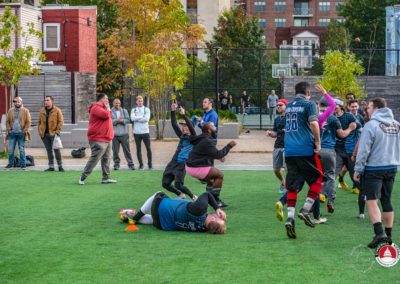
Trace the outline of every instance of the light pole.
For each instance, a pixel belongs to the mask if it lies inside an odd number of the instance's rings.
[[[219,93],[219,58],[218,54],[219,52],[222,48],[218,46],[215,46],[214,48],[216,53],[215,62],[215,76],[216,84],[215,82],[216,88],[216,93],[215,108],[217,113],[218,113],[218,109]]]

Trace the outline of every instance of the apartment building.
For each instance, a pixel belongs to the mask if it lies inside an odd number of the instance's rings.
[[[346,0],[323,0],[282,0],[278,1],[272,0],[244,0],[245,7],[248,14],[253,16],[259,18],[259,22],[260,28],[264,29],[266,41],[269,47],[276,47],[275,33],[277,28],[283,27],[287,28],[292,27],[303,27],[301,30],[308,30],[304,27],[325,27],[329,25],[331,19],[335,19],[342,21],[342,17],[338,16],[338,12],[339,6],[345,4]]]

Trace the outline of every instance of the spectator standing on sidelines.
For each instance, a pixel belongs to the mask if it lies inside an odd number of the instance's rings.
[[[295,87],[295,99],[288,104],[286,110],[285,156],[288,173],[286,177],[286,186],[288,191],[287,200],[288,217],[285,225],[287,234],[289,238],[296,238],[294,218],[298,190],[304,180],[307,182],[310,187],[308,192],[306,201],[298,214],[299,218],[304,220],[305,224],[311,227],[316,226],[309,213],[315,201],[319,196],[324,178],[318,153],[321,149],[320,138],[320,133],[318,121],[318,112],[316,104],[309,99],[311,98],[310,85],[306,82],[300,82]]]
[[[228,91],[225,90],[222,95],[219,96],[220,105],[220,109],[223,110],[229,110],[229,108],[232,103],[232,97],[230,94],[228,97]]]
[[[13,100],[14,106],[8,112],[6,118],[6,139],[9,139],[9,152],[8,165],[4,168],[12,168],[14,165],[14,153],[16,144],[18,143],[18,146],[20,158],[20,166],[23,170],[26,168],[25,145],[25,141],[31,140],[31,136],[29,130],[31,123],[31,118],[29,110],[23,106],[22,102],[22,98],[16,96]]]
[[[62,113],[60,109],[54,105],[54,100],[52,96],[45,96],[45,107],[41,109],[39,114],[38,125],[38,132],[40,137],[41,137],[47,152],[48,162],[49,168],[44,171],[54,171],[54,159],[53,150],[55,155],[58,166],[60,172],[64,172],[62,165],[61,153],[60,149],[53,149],[53,144],[56,133],[59,137],[64,122]]]
[[[79,185],[84,185],[84,181],[91,173],[97,164],[99,160],[101,160],[102,174],[102,184],[116,183],[118,181],[110,179],[110,169],[109,169],[111,158],[111,143],[110,143],[114,136],[113,126],[111,118],[112,116],[107,95],[103,93],[99,93],[96,98],[96,102],[91,105],[89,109],[90,118],[89,119],[88,138],[91,151],[91,155],[79,180]]]
[[[269,111],[269,115],[270,119],[271,122],[275,120],[276,114],[276,109],[278,98],[279,97],[275,94],[275,90],[272,90],[270,95],[268,96],[267,103],[267,107]]]
[[[149,170],[153,169],[152,168],[152,153],[150,145],[149,123],[150,117],[150,109],[144,106],[143,96],[137,96],[136,101],[137,107],[132,109],[131,114],[131,119],[134,123],[134,130],[133,130],[137,152],[137,157],[139,164],[139,168],[140,170],[144,168],[143,163],[141,149],[141,142],[143,142],[146,148],[147,153],[148,165]]]
[[[217,130],[216,137],[213,138],[216,139],[218,138],[218,115],[213,108],[213,100],[210,98],[204,98],[203,101],[202,106],[204,113],[203,117],[199,118],[196,118],[196,124],[203,132],[203,125],[207,123],[208,122],[212,122],[216,128]]]
[[[244,90],[242,94],[241,100],[242,114],[247,114],[245,110],[245,108],[247,108],[247,112],[250,112],[250,97],[245,90]]]
[[[400,123],[394,120],[392,111],[386,107],[386,101],[381,98],[374,98],[370,100],[367,110],[371,119],[365,126],[361,135],[354,173],[354,180],[360,181],[360,175],[363,174],[362,190],[366,195],[366,203],[370,219],[373,225],[375,235],[371,243],[367,246],[373,248],[377,247],[380,242],[387,240],[392,243],[392,230],[394,215],[393,208],[391,202],[391,195],[395,178],[397,172],[397,168],[400,164]],[[385,228],[383,232],[382,223],[382,215],[378,206],[378,200],[380,200],[383,213],[383,221]]]
[[[283,194],[285,190],[285,181],[280,168],[284,168],[287,173],[287,170],[285,162],[284,151],[284,140],[286,119],[285,116],[286,106],[288,103],[286,100],[282,99],[278,101],[277,106],[279,116],[275,118],[274,123],[273,130],[267,130],[266,134],[271,137],[276,138],[274,145],[273,156],[273,171],[277,178],[281,181],[281,185],[279,191],[280,194]]]
[[[121,102],[117,97],[113,101],[113,108],[111,108],[112,118],[112,122],[114,130],[114,137],[112,141],[112,145],[114,166],[114,170],[118,170],[120,167],[120,160],[119,155],[120,145],[122,146],[123,152],[126,160],[128,164],[129,169],[135,170],[134,164],[132,158],[130,150],[129,137],[129,130],[128,126],[130,123],[129,115],[126,109],[121,107]]]

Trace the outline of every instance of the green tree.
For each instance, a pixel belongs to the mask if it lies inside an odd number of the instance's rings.
[[[367,76],[371,73],[377,75],[383,75],[385,71],[385,56],[384,52],[377,52],[377,48],[385,48],[386,11],[385,10],[386,6],[400,4],[400,0],[350,0],[340,7],[339,15],[345,17],[346,21],[344,25],[352,36],[361,40],[359,41],[351,40],[351,47],[364,49],[367,51],[361,52],[357,52],[357,57],[363,61],[364,68],[367,70]]]
[[[4,13],[0,16],[0,49],[2,53],[0,56],[0,84],[5,87],[5,99],[6,111],[11,105],[11,99],[7,91],[10,86],[15,85],[19,85],[22,76],[27,75],[38,74],[41,70],[33,68],[30,64],[30,61],[35,58],[39,58],[39,60],[44,60],[44,57],[41,53],[40,49],[35,49],[31,46],[27,45],[27,40],[31,37],[37,37],[42,38],[43,36],[42,32],[35,30],[33,23],[27,23],[27,28],[24,30],[19,24],[18,17],[14,15],[10,7],[6,6],[4,9]],[[21,36],[22,40],[22,47],[15,48],[12,39],[16,36]]]
[[[322,34],[321,39],[321,46],[322,48],[333,49],[346,49],[350,48],[351,44],[352,36],[350,32],[343,22],[338,22],[337,20],[333,19],[332,19],[328,27],[326,32]]]
[[[346,94],[351,92],[355,94],[357,99],[366,97],[365,90],[361,87],[362,81],[357,79],[364,71],[361,61],[356,59],[356,55],[348,51],[342,52],[338,50],[333,51],[329,50],[322,58],[324,67],[323,78],[318,80],[317,83],[322,85],[330,92],[340,97],[344,100],[346,99]]]
[[[242,89],[246,88],[255,90],[259,88],[260,73],[261,73],[262,89],[269,89],[276,88],[279,83],[279,79],[272,79],[272,67],[270,63],[274,54],[265,50],[267,46],[264,37],[264,31],[260,29],[258,19],[247,15],[244,9],[237,7],[224,12],[218,19],[218,25],[214,30],[214,34],[212,40],[206,43],[208,50],[210,71],[214,69],[215,63],[215,47],[223,47],[219,52],[220,72],[220,86],[224,89],[233,89],[240,90],[234,95],[234,99],[238,104]],[[250,92],[253,99],[255,95]]]

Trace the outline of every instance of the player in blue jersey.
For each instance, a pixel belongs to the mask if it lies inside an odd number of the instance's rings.
[[[336,154],[335,149],[336,141],[336,137],[342,138],[346,138],[350,133],[350,132],[356,128],[356,123],[350,123],[349,127],[345,130],[343,130],[339,120],[336,116],[332,114],[328,118],[325,124],[321,130],[321,150],[319,153],[324,174],[326,178],[326,181],[323,186],[321,193],[323,195],[322,199],[327,198],[327,208],[329,213],[334,213],[333,203],[336,196],[335,187]],[[328,106],[328,102],[324,96],[320,101],[320,112],[324,113]]]
[[[185,169],[185,162],[189,154],[193,147],[190,143],[190,136],[195,136],[196,134],[195,130],[190,120],[185,116],[185,111],[182,107],[178,108],[180,113],[186,122],[182,124],[182,129],[179,128],[177,121],[175,112],[178,106],[175,100],[171,106],[171,123],[174,130],[176,134],[180,139],[178,146],[174,155],[172,159],[168,164],[163,174],[162,182],[162,186],[166,189],[174,193],[179,197],[185,199],[185,194],[189,195],[191,199],[196,199],[197,197],[191,193],[191,192],[184,184],[184,180],[186,172]],[[174,185],[171,184],[174,180]]]
[[[310,215],[310,210],[314,202],[319,196],[324,178],[318,153],[321,149],[320,138],[320,133],[318,121],[318,110],[316,104],[309,99],[311,98],[310,85],[306,82],[300,82],[295,87],[296,98],[288,104],[286,110],[285,156],[288,173],[286,179],[286,185],[288,192],[287,198],[288,216],[285,226],[289,238],[296,238],[294,218],[298,189],[304,179],[310,187],[308,192],[306,201],[298,215],[308,226],[312,227],[316,226]]]
[[[218,115],[212,107],[213,107],[213,100],[210,98],[204,98],[203,101],[202,106],[204,111],[204,115],[200,118],[196,118],[196,124],[201,130],[203,126],[203,125],[208,122],[212,122],[216,128],[217,130],[217,135],[214,140],[217,140],[218,134]]]
[[[151,224],[160,230],[171,231],[204,232],[208,232],[212,234],[224,234],[226,231],[226,224],[225,226],[226,214],[219,207],[213,196],[210,192],[203,192],[196,201],[183,200],[179,198],[171,199],[163,192],[157,192],[146,201],[138,212],[134,215],[127,213],[124,214],[122,220],[135,224]],[[217,214],[207,214],[208,205],[212,206]]]

